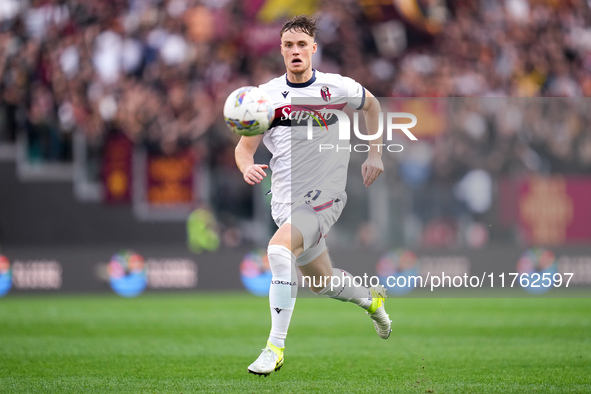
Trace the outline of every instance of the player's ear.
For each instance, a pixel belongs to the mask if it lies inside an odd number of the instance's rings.
[[[315,41],[312,48],[312,54],[315,54],[317,52],[317,48],[318,46],[316,42]]]

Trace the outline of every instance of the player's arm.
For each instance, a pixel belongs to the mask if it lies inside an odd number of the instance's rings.
[[[361,169],[363,178],[364,186],[368,188],[384,170],[383,162],[381,158],[383,149],[382,140],[382,132],[380,136],[372,140],[368,141],[370,148],[368,153],[368,157],[362,165]],[[366,97],[365,102],[362,109],[368,134],[369,135],[375,134],[379,126],[379,120],[381,109],[380,102],[367,90],[365,91]]]
[[[248,184],[253,185],[262,181],[263,177],[267,177],[264,170],[268,168],[268,166],[263,164],[254,164],[254,155],[263,137],[263,134],[255,136],[242,136],[235,149],[235,158],[237,166],[242,173],[244,179]]]

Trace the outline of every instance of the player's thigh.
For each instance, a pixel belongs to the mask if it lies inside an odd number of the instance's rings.
[[[288,222],[298,228],[303,236],[303,249],[306,251],[318,245],[323,238],[327,235],[331,228],[339,218],[346,203],[346,193],[343,192],[337,195],[328,195],[314,202],[302,200],[298,203],[294,204]]]

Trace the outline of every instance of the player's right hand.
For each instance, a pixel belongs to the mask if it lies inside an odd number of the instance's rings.
[[[260,164],[253,164],[246,169],[243,174],[243,178],[248,184],[252,185],[260,183],[267,175],[264,170],[268,168],[268,165]]]

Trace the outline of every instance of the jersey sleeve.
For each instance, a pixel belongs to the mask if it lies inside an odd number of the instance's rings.
[[[359,110],[365,105],[365,88],[360,84],[351,78],[347,77],[343,77],[343,82],[345,86],[347,93],[348,100],[347,105],[352,108]]]
[[[274,117],[273,121],[269,125],[268,130],[270,130],[277,126],[281,121],[281,117],[280,113],[281,109],[281,103],[274,101],[272,103],[274,111]],[[273,94],[276,92],[276,87],[272,83],[276,80],[272,80],[266,83],[258,85],[258,88],[262,89],[266,93],[272,98],[277,95]]]

